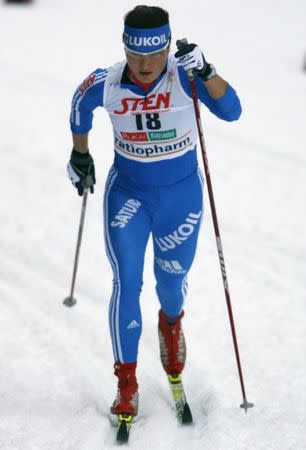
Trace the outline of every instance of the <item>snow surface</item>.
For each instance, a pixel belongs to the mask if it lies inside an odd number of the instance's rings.
[[[189,278],[190,291],[185,306],[184,327],[188,345],[188,363],[184,373],[185,385],[196,423],[190,428],[179,428],[172,411],[168,386],[159,361],[156,326],[158,305],[154,290],[151,244],[147,253],[142,300],[144,326],[139,355],[140,412],[129,442],[130,449],[183,450],[306,450],[306,347],[305,264],[306,260],[305,167],[306,73],[302,71],[306,47],[305,0],[259,0],[252,2],[241,0],[206,2],[199,0],[180,4],[173,0],[158,2],[150,0],[149,4],[160,4],[170,10],[174,39],[185,37],[200,44],[207,57],[239,92],[244,110],[240,121],[233,123],[222,122],[203,109],[202,116],[241,355],[248,400],[256,404],[246,415],[239,407],[241,395],[208,201],[196,260]],[[107,317],[112,275],[104,250],[102,227],[102,195],[107,173],[113,159],[111,123],[103,109],[96,112],[89,146],[95,158],[98,178],[96,193],[89,198],[76,289],[78,304],[72,309],[63,308],[62,301],[69,293],[81,201],[67,179],[65,169],[72,146],[68,121],[72,93],[81,80],[96,67],[106,67],[123,58],[121,42],[122,17],[136,2],[119,0],[112,4],[97,0],[37,0],[32,6],[0,5],[1,149],[1,184],[0,347],[0,448],[7,450],[95,450],[115,448],[114,433],[110,426],[109,411],[116,389]]]

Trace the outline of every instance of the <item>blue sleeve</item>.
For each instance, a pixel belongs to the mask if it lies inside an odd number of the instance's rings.
[[[223,96],[217,99],[212,98],[209,94],[207,89],[203,82],[200,78],[196,77],[195,79],[198,97],[201,102],[215,115],[219,118],[226,121],[231,121],[238,120],[241,114],[241,106],[240,101],[234,89],[228,84],[226,91]],[[185,69],[182,67],[178,67],[180,78],[181,84],[184,90],[188,96],[192,97],[190,83],[187,76]]]
[[[78,134],[86,134],[92,128],[93,110],[99,106],[103,106],[103,97],[105,80],[108,72],[107,70],[97,69],[86,78],[76,90],[72,100],[70,122],[71,132]]]

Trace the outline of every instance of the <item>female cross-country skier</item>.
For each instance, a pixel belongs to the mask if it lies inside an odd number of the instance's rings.
[[[114,367],[118,382],[117,396],[111,408],[112,413],[136,416],[138,409],[138,388],[136,373],[138,346],[142,328],[140,304],[144,261],[148,238],[152,232],[154,247],[154,271],[156,279],[156,290],[160,306],[158,325],[161,361],[164,369],[168,375],[178,376],[184,368],[186,353],[185,341],[181,323],[184,314],[183,306],[187,291],[187,276],[194,258],[203,210],[203,179],[198,167],[196,147],[197,139],[197,126],[187,70],[194,69],[198,99],[217,117],[226,121],[236,121],[241,113],[240,102],[233,88],[217,74],[213,65],[208,63],[197,45],[189,43],[173,55],[170,51],[171,36],[168,12],[161,8],[141,5],[128,12],[124,19],[123,43],[126,59],[106,69],[98,68],[77,88],[72,101],[71,128],[73,135],[73,148],[67,169],[69,177],[82,197],[86,184],[93,193],[95,181],[94,161],[88,149],[88,133],[92,127],[93,111],[99,106],[106,108],[113,124],[115,157],[106,182],[104,202],[105,240],[106,250],[113,272],[113,288],[109,310],[109,324],[115,363]]]

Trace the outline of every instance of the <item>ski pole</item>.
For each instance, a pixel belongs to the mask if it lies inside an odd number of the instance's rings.
[[[215,233],[220,265],[224,288],[229,318],[231,329],[235,352],[241,388],[243,400],[243,403],[239,406],[245,409],[245,413],[250,408],[255,405],[247,401],[241,363],[239,353],[238,343],[235,328],[228,283],[224,257],[222,246],[221,239],[216,210],[208,161],[206,148],[202,126],[195,81],[195,77],[192,68],[187,72],[191,88],[193,102],[196,119],[201,150],[205,172],[208,190],[211,209]],[[182,49],[185,45],[189,45],[185,38],[176,42],[178,50]]]
[[[79,256],[81,244],[83,228],[85,217],[88,193],[89,189],[88,186],[85,186],[84,191],[82,205],[81,214],[78,232],[77,243],[75,255],[73,271],[71,287],[70,296],[66,297],[63,302],[64,306],[71,307],[75,305],[77,301],[73,296],[74,292],[76,276],[78,265]]]

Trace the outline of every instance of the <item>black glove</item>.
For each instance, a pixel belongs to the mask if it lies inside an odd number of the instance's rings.
[[[207,63],[204,56],[199,47],[195,44],[192,43],[183,45],[174,55],[183,66],[186,71],[194,70],[198,76],[200,78],[206,81],[216,75],[216,71],[213,65]]]
[[[79,196],[82,196],[84,192],[84,188],[89,188],[91,193],[95,192],[94,191],[94,184],[96,183],[95,174],[95,170],[94,161],[92,157],[89,152],[85,153],[81,153],[73,149],[71,155],[70,160],[67,166],[68,175],[73,184],[77,188]]]

